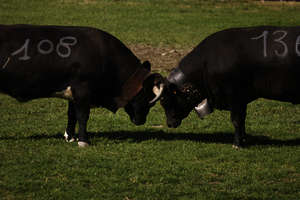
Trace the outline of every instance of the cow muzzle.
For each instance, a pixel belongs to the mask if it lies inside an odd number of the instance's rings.
[[[131,120],[134,124],[138,126],[141,125],[145,124],[146,120],[147,119],[141,119],[131,118]]]
[[[171,119],[173,120],[167,119],[167,124],[169,128],[178,128],[176,127],[180,126],[181,122],[181,120],[177,120]]]

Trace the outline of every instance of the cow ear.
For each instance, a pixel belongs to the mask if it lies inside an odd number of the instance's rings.
[[[165,82],[165,79],[161,74],[157,73],[152,73],[152,74],[148,76],[146,80],[144,81],[143,85],[144,87],[148,87],[152,88],[156,85],[159,86],[157,85],[161,85],[160,84]]]
[[[144,68],[145,68],[150,71],[151,71],[151,65],[149,61],[144,61],[146,62],[142,62],[144,63],[142,64]]]

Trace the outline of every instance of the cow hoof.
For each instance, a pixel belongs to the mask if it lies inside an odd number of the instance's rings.
[[[66,142],[70,143],[75,141],[75,138],[74,137],[70,137],[66,131],[65,130],[64,137]]]
[[[80,147],[84,147],[82,148],[87,147],[89,146],[89,143],[81,141],[78,141],[78,146]]]

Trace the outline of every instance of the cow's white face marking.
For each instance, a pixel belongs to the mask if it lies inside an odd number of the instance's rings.
[[[73,100],[73,95],[71,90],[71,86],[68,86],[65,90],[58,92],[57,92],[53,94],[53,97],[56,97],[65,99],[69,100]]]

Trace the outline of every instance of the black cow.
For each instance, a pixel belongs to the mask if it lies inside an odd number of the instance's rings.
[[[224,30],[216,33],[209,36],[180,61],[179,66],[172,71],[169,75],[166,82],[164,91],[161,97],[161,105],[164,107],[167,118],[167,123],[169,127],[175,127],[179,126],[182,120],[202,101],[202,104],[198,110],[201,115],[208,114],[212,109],[229,110],[231,113],[231,119],[235,129],[234,147],[242,146],[245,139],[245,121],[247,104],[252,101],[258,98],[265,98],[289,102],[296,104],[300,104],[300,27],[277,27],[263,26],[261,27],[239,28]]]
[[[126,112],[130,115],[131,121],[138,125],[145,123],[147,115],[151,106],[153,106],[156,100],[153,92],[154,84],[154,79],[158,74],[150,74],[150,63],[147,61],[141,64],[139,59],[121,42],[111,35],[105,32],[94,28],[84,27],[46,26],[20,25],[0,25],[0,92],[7,94],[17,99],[18,101],[23,102],[38,98],[59,97],[69,100],[68,113],[68,122],[65,134],[65,138],[68,142],[74,141],[75,135],[75,124],[79,122],[78,145],[83,147],[89,144],[88,136],[86,129],[88,119],[91,107],[104,107],[115,113],[120,107],[125,107]]]

